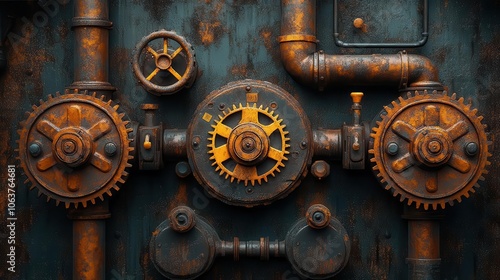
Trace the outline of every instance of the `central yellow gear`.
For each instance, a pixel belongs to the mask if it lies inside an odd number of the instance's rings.
[[[284,161],[289,159],[285,156],[290,153],[286,150],[291,146],[287,143],[290,139],[285,136],[289,133],[283,129],[287,126],[281,123],[284,121],[272,111],[256,104],[243,106],[240,102],[239,107],[233,104],[231,108],[223,111],[223,115],[219,115],[212,126],[213,130],[209,132],[208,145],[210,158],[213,162],[212,165],[221,176],[225,174],[225,179],[230,179],[232,183],[236,179],[238,183],[243,181],[246,187],[249,182],[254,186],[256,181],[261,185],[263,179],[266,183],[269,175],[275,176],[275,172],[281,172],[280,167],[285,167]],[[270,136],[279,137],[279,144],[275,143],[271,144]]]

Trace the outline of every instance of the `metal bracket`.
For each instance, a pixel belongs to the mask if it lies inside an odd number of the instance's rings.
[[[335,44],[340,47],[349,48],[411,48],[420,47],[426,44],[428,37],[429,10],[428,5],[428,0],[423,0],[424,9],[423,10],[423,28],[422,37],[419,41],[415,42],[405,43],[350,43],[344,42],[339,39],[338,24],[338,0],[334,0],[334,11],[333,15],[334,27],[334,36]]]

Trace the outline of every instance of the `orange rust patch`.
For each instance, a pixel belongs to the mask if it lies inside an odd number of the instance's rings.
[[[199,25],[198,32],[201,38],[201,40],[204,45],[208,45],[214,41],[215,35],[214,29],[221,26],[221,23],[217,21],[212,23],[208,22],[199,22]]]

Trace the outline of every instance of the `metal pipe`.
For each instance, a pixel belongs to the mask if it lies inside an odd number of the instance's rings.
[[[327,87],[335,85],[389,85],[397,86],[401,90],[408,90],[414,87],[442,90],[442,86],[438,81],[438,71],[429,59],[423,56],[407,54],[404,51],[394,55],[327,55],[321,50],[316,52],[316,0],[282,0],[282,9],[281,36],[279,37],[281,56],[282,61],[286,70],[297,82],[322,90]]]
[[[424,5],[423,14],[423,27],[422,38],[416,42],[404,43],[348,43],[341,41],[339,37],[338,26],[338,0],[334,0],[334,11],[333,15],[334,25],[334,34],[335,44],[340,47],[349,48],[411,48],[420,47],[426,44],[428,37],[428,23],[429,19],[428,14],[429,13],[428,6],[428,0],[424,0],[423,7]]]
[[[320,129],[316,130],[313,130],[314,153],[314,157],[327,158],[333,160],[340,160],[342,157],[342,135],[340,129]]]
[[[76,0],[74,7],[74,17],[72,21],[72,26],[75,36],[75,45],[74,82],[68,88],[70,89],[87,90],[91,92],[95,92],[99,95],[105,95],[109,100],[112,94],[116,89],[108,81],[109,30],[112,26],[112,22],[109,21],[108,0]]]
[[[163,133],[163,158],[168,160],[186,157],[187,153],[186,146],[186,130],[178,129],[165,129]]]
[[[78,280],[94,280],[105,279],[105,219],[110,218],[109,209],[107,202],[102,203],[82,209],[75,209],[68,213],[68,217],[73,220],[73,279]]]
[[[408,268],[408,279],[413,280],[427,280],[440,279],[440,265],[441,261],[440,254],[440,227],[439,220],[441,217],[432,212],[428,213],[418,212],[415,210],[411,210],[409,214],[404,215],[404,218],[408,219],[408,256],[407,260]]]

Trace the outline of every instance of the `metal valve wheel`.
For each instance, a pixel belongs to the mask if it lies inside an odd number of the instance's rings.
[[[285,91],[277,86],[267,82],[252,80],[245,80],[231,83],[211,93],[198,107],[188,129],[188,156],[194,175],[210,194],[228,204],[249,207],[268,204],[287,195],[300,183],[301,178],[305,175],[312,156],[312,132],[307,118],[297,101]]]
[[[54,199],[58,205],[62,201],[68,209],[72,205],[77,208],[80,203],[85,208],[88,202],[95,203],[96,198],[103,200],[103,194],[112,195],[111,189],[119,190],[118,183],[124,183],[128,173],[124,170],[131,166],[128,162],[132,157],[129,153],[133,150],[129,145],[128,133],[132,130],[127,128],[128,121],[124,120],[125,114],[117,112],[118,105],[113,105],[111,101],[107,101],[85,94],[65,94],[60,96],[58,92],[55,97],[49,96],[47,101],[40,101],[40,106],[33,106],[33,110],[25,121],[21,122],[19,145],[19,154],[20,164],[28,179],[32,184],[31,189],[38,188],[40,196],[43,192],[47,197],[47,201]]]
[[[172,31],[161,30],[152,33],[145,37],[137,44],[133,58],[133,71],[136,77],[147,91],[156,95],[167,95],[175,93],[184,88],[189,88],[195,80],[197,71],[197,66],[193,47],[181,36]]]
[[[394,196],[401,195],[401,201],[407,198],[410,206],[414,201],[417,208],[422,205],[427,210],[431,204],[435,210],[440,205],[444,210],[446,203],[453,205],[455,200],[460,202],[463,196],[468,198],[470,192],[474,192],[474,187],[479,187],[477,180],[484,180],[482,175],[487,173],[486,167],[490,164],[487,159],[491,155],[488,151],[488,142],[481,116],[476,116],[477,110],[465,104],[463,98],[456,100],[456,95],[449,96],[445,94],[421,92],[416,91],[414,96],[409,93],[407,100],[400,97],[399,102],[392,102],[393,108],[385,107],[386,114],[381,115],[382,120],[378,122],[371,135],[373,139],[373,148],[368,152],[374,155],[371,161],[376,164],[373,168],[382,183],[387,183],[386,189],[392,190]]]

